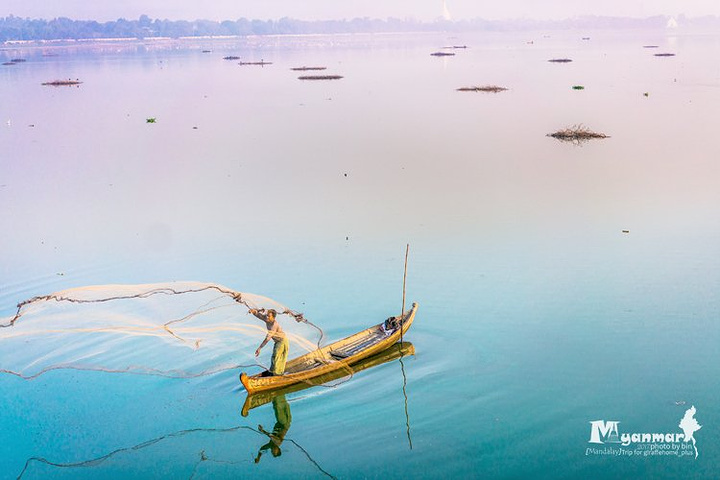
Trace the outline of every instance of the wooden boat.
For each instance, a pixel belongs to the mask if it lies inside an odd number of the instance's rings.
[[[298,392],[318,385],[322,385],[344,377],[354,375],[362,371],[397,359],[401,357],[411,356],[415,354],[415,349],[414,345],[408,342],[397,342],[384,350],[344,368],[338,369],[316,377],[309,381],[305,381],[272,390],[267,390],[248,394],[242,408],[242,416],[247,417],[250,410],[266,404],[272,401],[276,396]]]
[[[418,307],[415,302],[411,308],[399,316],[389,318],[388,320],[321,348],[288,361],[283,375],[271,376],[264,377],[259,374],[250,376],[243,372],[240,376],[240,380],[248,393],[275,389],[303,382],[310,382],[311,386],[317,383],[312,381],[317,377],[337,370],[346,369],[351,365],[374,354],[386,349],[393,344],[399,341],[412,324]],[[385,325],[392,325],[389,329]]]

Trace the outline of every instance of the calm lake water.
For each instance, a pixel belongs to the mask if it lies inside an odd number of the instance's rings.
[[[368,369],[336,387],[303,390],[240,415],[245,397],[234,370],[192,379],[58,369],[28,380],[0,373],[0,475],[4,478],[398,478],[714,478],[720,469],[720,211],[720,143],[716,139],[720,100],[720,36],[658,32],[565,34],[401,35],[271,38],[0,50],[1,61],[22,57],[28,61],[0,68],[0,221],[4,227],[0,268],[0,313],[6,323],[22,300],[73,287],[181,281],[217,282],[239,291],[263,294],[306,314],[335,340],[400,312],[405,244],[410,243],[407,299],[420,305],[408,337],[416,354]],[[591,420],[618,421],[620,433],[682,433],[677,424],[692,405],[701,428],[694,435],[699,455],[604,455],[587,450],[620,446],[590,444]],[[269,441],[256,427],[282,424],[288,408],[293,418],[277,458],[268,449],[256,464],[257,451]],[[576,146],[545,135],[577,123],[611,136]],[[456,88],[492,84],[509,88],[501,93],[457,92]],[[302,73],[338,74],[345,78],[332,81],[298,81]],[[78,87],[42,87],[43,81],[81,79]],[[240,66],[224,56],[273,64]],[[324,72],[295,72],[299,66],[325,66]],[[551,58],[572,58],[572,63],[548,63]],[[652,447],[633,444],[626,451]]]

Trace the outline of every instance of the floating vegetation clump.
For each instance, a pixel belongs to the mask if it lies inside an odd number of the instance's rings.
[[[654,56],[659,57],[672,57],[676,55],[673,53],[656,53],[658,54],[654,54]]]
[[[47,86],[69,86],[78,85],[82,83],[82,82],[77,79],[75,80],[67,79],[69,80],[58,80],[47,82],[42,83],[42,85]]]
[[[434,56],[441,57],[446,56],[454,56],[455,54],[456,53],[446,52],[434,52],[429,55]]]
[[[552,58],[554,59],[549,59],[548,62],[557,63],[567,63],[572,62],[572,59],[566,58]]]
[[[580,124],[546,135],[562,141],[578,144],[593,139],[600,139],[609,138],[609,136],[602,133],[595,132]]]
[[[146,123],[156,123],[156,118],[154,117],[150,117],[146,119]]]
[[[496,93],[508,90],[507,88],[494,85],[488,85],[486,86],[482,86],[462,87],[457,89],[457,91],[470,92],[485,92]]]
[[[303,80],[333,80],[342,79],[343,77],[344,76],[336,75],[310,75],[306,76],[302,76],[298,77],[298,79]]]
[[[574,90],[584,90],[585,87],[581,85],[573,85],[572,88]]]
[[[327,67],[310,67],[304,66],[302,67],[297,67],[291,68],[291,70],[296,71],[317,71],[326,70]]]

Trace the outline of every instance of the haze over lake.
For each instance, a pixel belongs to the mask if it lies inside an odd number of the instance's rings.
[[[720,146],[715,138],[720,97],[720,36],[705,33],[609,32],[304,36],[2,48],[0,60],[26,59],[0,68],[0,219],[5,227],[0,268],[0,312],[5,325],[25,299],[79,286],[189,281],[210,282],[269,297],[304,313],[333,341],[377,323],[400,311],[405,245],[410,244],[407,299],[420,307],[407,337],[415,354],[370,368],[334,388],[314,388],[286,396],[293,419],[279,455],[255,456],[268,439],[256,427],[273,428],[285,406],[267,404],[240,415],[245,397],[234,370],[193,378],[172,378],[59,368],[29,380],[0,372],[5,408],[0,410],[2,478],[106,478],[134,477],[447,478],[712,478],[718,470],[720,262]],[[591,420],[619,421],[622,432],[679,433],[678,423],[692,405],[703,428],[694,433],[699,456],[641,455],[620,458],[588,452]],[[576,144],[549,138],[548,133],[580,124],[609,137]],[[327,68],[317,74],[343,76],[335,81],[301,81],[301,66]],[[458,88],[487,85],[507,87],[498,93],[460,92]],[[42,86],[44,82],[69,79],[83,82],[71,87]],[[0,327],[0,347],[13,332]],[[83,315],[70,304],[67,315]]]

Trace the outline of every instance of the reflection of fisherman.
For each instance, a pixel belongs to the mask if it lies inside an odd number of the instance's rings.
[[[258,463],[262,454],[269,449],[274,457],[281,456],[281,451],[280,447],[288,430],[289,430],[292,419],[290,407],[284,395],[280,395],[273,398],[273,408],[276,421],[272,433],[265,431],[262,425],[258,425],[258,429],[264,434],[268,436],[271,440],[266,444],[261,446],[255,459],[255,463]]]
[[[273,308],[262,312],[256,309],[250,309],[250,312],[258,318],[264,321],[268,332],[265,338],[255,352],[255,357],[259,356],[262,348],[268,343],[271,338],[274,342],[274,345],[270,369],[260,374],[263,376],[282,375],[284,372],[289,348],[289,344],[285,334],[276,318],[277,313]]]

